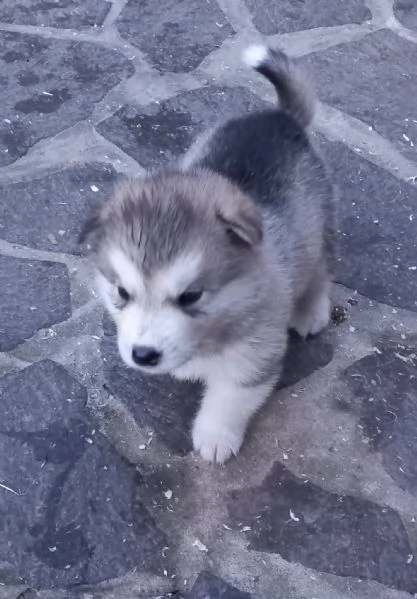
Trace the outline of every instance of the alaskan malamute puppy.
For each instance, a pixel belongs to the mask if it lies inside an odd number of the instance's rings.
[[[293,328],[303,337],[320,332],[328,324],[330,312],[329,292],[331,283],[335,226],[335,204],[332,186],[305,130],[313,115],[313,99],[304,77],[289,58],[280,51],[253,46],[246,51],[246,61],[274,85],[279,96],[279,107],[235,118],[202,135],[177,165],[121,184],[110,201],[87,222],[82,236],[91,245],[98,273],[98,287],[106,305],[117,325],[119,351],[126,364],[150,374],[170,373],[176,378],[201,380],[205,386],[205,393],[192,430],[193,447],[207,460],[222,463],[239,450],[250,418],[266,400],[277,383],[287,343],[288,329]]]

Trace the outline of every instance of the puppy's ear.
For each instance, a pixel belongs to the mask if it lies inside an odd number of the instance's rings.
[[[221,204],[218,208],[217,213],[217,217],[226,229],[233,241],[252,246],[256,245],[262,241],[263,236],[261,215],[255,203],[249,197],[237,192],[231,195],[227,193],[227,196],[222,198]]]
[[[92,247],[96,247],[103,233],[103,225],[104,225],[101,211],[101,207],[96,206],[92,211],[85,221],[81,229],[78,239],[79,244],[89,243]]]

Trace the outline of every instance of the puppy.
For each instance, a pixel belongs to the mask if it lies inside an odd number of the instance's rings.
[[[205,393],[192,430],[193,447],[207,460],[222,463],[240,449],[249,420],[267,398],[277,383],[287,343],[288,329],[293,328],[303,337],[320,332],[328,324],[330,309],[329,295],[334,251],[335,205],[333,190],[322,162],[313,148],[305,130],[313,115],[314,98],[292,61],[282,52],[261,47],[251,47],[246,52],[246,61],[276,87],[280,107],[233,119],[202,135],[179,162],[171,167],[121,184],[110,202],[105,205],[86,223],[82,236],[91,246],[95,259],[99,292],[117,325],[119,351],[126,364],[150,374],[169,373],[178,378],[200,380],[205,384]]]

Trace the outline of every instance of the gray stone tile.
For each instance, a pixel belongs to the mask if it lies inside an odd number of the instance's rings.
[[[208,572],[202,572],[198,577],[190,593],[186,595],[186,599],[250,599],[250,595],[233,587],[218,577]]]
[[[182,72],[189,71],[197,67],[206,56],[223,42],[225,38],[234,33],[215,0],[177,2],[173,0],[161,0],[158,6],[158,10],[154,10],[153,0],[129,0],[117,22],[117,27],[122,36],[145,53],[150,61],[159,69],[165,71]]]
[[[417,115],[415,101],[417,90],[417,63],[414,59],[416,45],[387,30],[381,30],[367,36],[358,41],[339,45],[319,53],[315,53],[303,58],[301,62],[312,72],[322,100],[365,122],[383,136],[388,138],[398,149],[411,159],[415,160],[417,143]]]
[[[83,0],[83,2],[79,2],[75,0],[55,0],[52,2],[48,0],[39,0],[35,3],[31,0],[2,0],[0,7],[0,21],[7,23],[55,27],[64,28],[76,28],[86,26],[101,26],[111,6],[110,2],[102,0]]]
[[[403,524],[398,514],[393,510],[353,496],[332,494],[304,479],[298,478],[282,465],[277,462],[262,484],[256,488],[232,491],[229,496],[230,523],[235,526],[243,524],[252,528],[246,533],[250,549],[279,554],[288,561],[300,563],[307,567],[336,575],[375,580],[391,587],[413,593],[417,592],[417,567],[412,563],[407,565],[408,556],[413,553]]]
[[[31,261],[12,257],[0,256],[0,311],[1,315],[0,338],[0,351],[7,351],[15,347],[31,336],[37,331],[67,319],[71,314],[70,285],[66,266],[62,264],[48,261]]]
[[[383,343],[378,343],[381,352],[367,356],[351,365],[344,373],[343,377],[353,392],[352,400],[338,405],[358,416],[363,437],[368,442],[371,449],[381,453],[383,467],[401,488],[417,495],[417,379],[417,338],[414,347],[397,344],[393,347],[388,347]]]
[[[39,179],[0,186],[2,201],[0,205],[0,233],[3,238],[12,243],[16,243],[42,250],[57,251],[78,254],[82,251],[78,241],[82,222],[92,207],[105,199],[109,195],[117,176],[113,168],[104,164],[92,163],[83,165],[72,166],[62,171],[47,175]]]
[[[156,167],[166,163],[181,155],[191,144],[198,133],[222,120],[266,106],[259,98],[244,88],[225,88],[212,86],[182,93],[163,103],[140,107],[125,106],[110,118],[99,125],[99,132],[119,146],[146,168]]]
[[[324,152],[333,178],[339,189],[339,213],[341,234],[339,238],[341,262],[339,266],[337,280],[369,297],[388,304],[417,311],[417,187],[397,179],[381,168],[374,165],[340,143],[327,141],[317,137]]]
[[[0,467],[2,484],[8,486],[0,492],[0,512],[8,516],[2,519],[2,542],[0,546],[0,561],[8,566],[1,570],[0,581],[9,584],[23,580],[32,587],[59,587],[93,583],[123,575],[135,567],[161,572],[162,548],[167,544],[164,535],[157,527],[140,499],[140,478],[136,470],[123,461],[96,430],[85,409],[87,391],[65,369],[50,361],[42,361],[0,380]]]
[[[9,164],[23,155],[39,140],[55,134],[89,116],[96,102],[102,99],[111,88],[133,72],[133,66],[129,61],[118,53],[93,44],[62,41],[14,33],[0,32],[0,56],[2,67],[3,84],[0,91],[0,99],[2,107],[2,118],[0,122],[0,165]]]
[[[274,0],[245,0],[253,18],[254,23],[258,30],[265,34],[284,33],[319,27],[331,27],[351,23],[361,23],[372,18],[372,14],[363,0],[348,0],[341,3],[330,3],[325,0],[317,0],[313,3],[302,0],[282,0],[278,2]]]
[[[406,27],[412,29],[417,29],[417,4],[412,0],[394,0],[394,13],[397,19]]]

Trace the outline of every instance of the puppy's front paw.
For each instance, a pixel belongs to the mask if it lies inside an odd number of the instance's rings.
[[[196,419],[193,429],[192,434],[194,449],[200,452],[201,456],[207,461],[222,464],[233,455],[237,454],[243,441],[244,431],[229,426],[208,414],[199,414]]]

